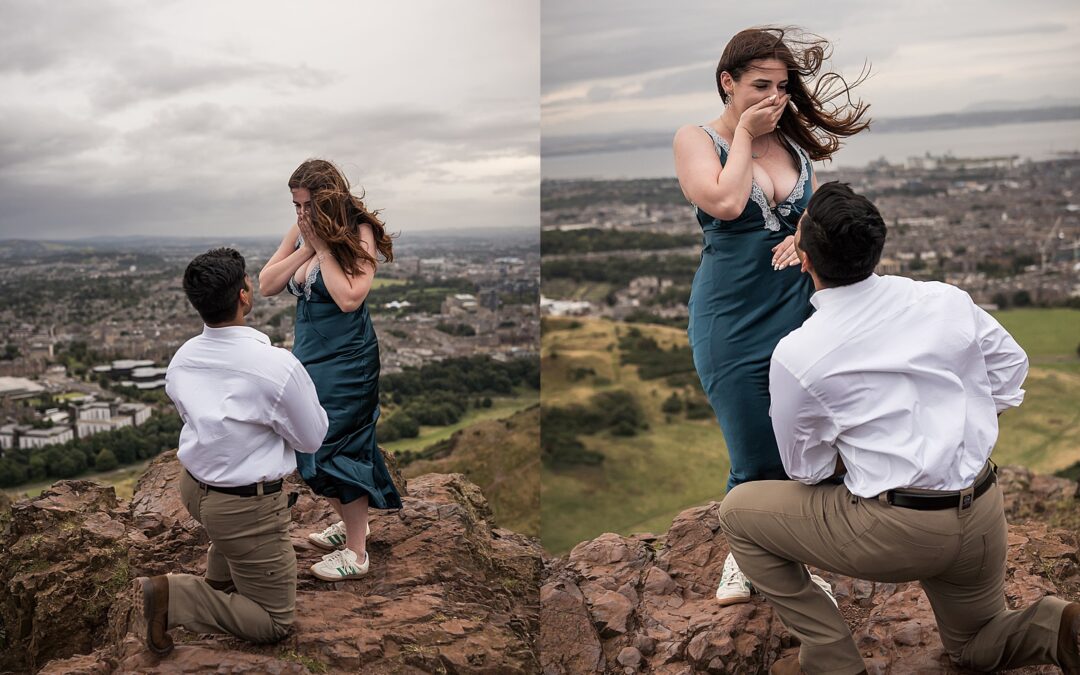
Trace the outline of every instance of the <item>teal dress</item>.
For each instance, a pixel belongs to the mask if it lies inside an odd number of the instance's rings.
[[[287,290],[298,298],[293,353],[306,368],[317,390],[320,402],[328,416],[329,426],[322,447],[315,454],[295,453],[300,474],[315,493],[347,503],[367,495],[370,507],[381,509],[401,509],[401,499],[389,475],[376,441],[376,423],[380,414],[378,385],[380,366],[378,341],[365,304],[353,312],[341,312],[324,285],[319,267],[316,261],[302,286],[290,279]]]
[[[772,248],[793,233],[811,195],[812,165],[806,153],[789,139],[783,138],[799,157],[800,177],[791,194],[773,208],[755,181],[743,212],[733,220],[718,220],[695,206],[696,216],[704,235],[701,261],[694,278],[689,305],[688,335],[697,373],[722,430],[729,454],[731,468],[727,484],[728,490],[743,482],[787,478],[779,455],[769,415],[769,368],[771,355],[780,339],[802,324],[811,312],[812,279],[795,265],[778,272],[772,268]],[[706,125],[722,164],[726,163],[729,150],[728,142]]]

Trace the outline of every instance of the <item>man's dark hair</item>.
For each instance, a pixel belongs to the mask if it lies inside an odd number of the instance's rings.
[[[886,225],[875,205],[863,196],[857,194],[845,183],[833,181],[821,185],[814,193],[801,220],[799,246],[808,257],[820,281],[830,287],[849,285],[868,278],[873,272],[881,257],[887,232]]]
[[[188,299],[206,324],[212,325],[231,321],[236,315],[239,302],[239,291],[244,287],[246,274],[244,257],[237,251],[231,248],[217,248],[195,257],[186,268],[183,279],[183,289]]]

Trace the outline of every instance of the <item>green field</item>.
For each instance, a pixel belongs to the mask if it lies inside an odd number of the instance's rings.
[[[624,389],[633,393],[648,416],[650,430],[628,439],[605,434],[580,436],[587,449],[603,453],[605,460],[601,465],[542,470],[542,542],[549,552],[562,555],[579,542],[609,532],[665,532],[673,517],[683,510],[722,496],[729,466],[721,433],[714,419],[691,421],[676,414],[669,423],[659,407],[672,392],[689,390],[669,387],[663,379],[643,381],[637,375],[637,366],[621,366],[617,335],[632,326],[594,319],[577,319],[578,329],[569,320],[546,322],[542,342],[542,400],[544,407],[584,403],[599,390]],[[1052,473],[1080,460],[1080,357],[1075,353],[1080,336],[1080,310],[1011,310],[996,315],[1029,354],[1032,363],[1024,405],[1001,416],[1001,436],[992,457],[1000,464],[1022,464],[1039,472]],[[685,330],[638,324],[636,328],[666,347],[686,344]]]
[[[138,463],[125,466],[108,472],[87,474],[77,477],[73,480],[92,480],[114,486],[118,498],[125,499],[130,499],[134,490],[135,485],[150,461],[146,460]],[[2,490],[5,494],[13,499],[19,499],[29,496],[37,496],[59,479],[51,479],[46,481],[21,485],[17,487]]]
[[[481,421],[506,418],[537,403],[539,397],[534,389],[518,397],[508,398],[494,398],[492,408],[471,408],[456,424],[445,426],[421,426],[419,436],[415,438],[408,438],[380,444],[386,450],[396,452],[407,450],[421,450],[436,442],[446,439],[458,431]],[[383,416],[388,413],[383,411]]]
[[[1076,353],[1080,339],[1080,311],[1068,309],[1019,309],[999,312],[994,315],[1028,353],[1032,368],[1024,386],[1026,393],[1024,404],[1000,417],[1000,435],[992,457],[1000,464],[1020,464],[1042,473],[1055,472],[1080,461],[1080,356]]]
[[[662,379],[643,381],[637,375],[637,366],[621,365],[616,333],[629,331],[630,325],[583,318],[580,329],[544,331],[542,359],[542,401],[544,406],[563,406],[587,401],[597,391],[620,389],[632,392],[645,412],[650,429],[633,437],[616,437],[606,433],[580,437],[588,449],[601,452],[606,458],[602,465],[553,470],[545,466],[542,473],[541,512],[541,539],[546,550],[557,555],[567,552],[574,544],[608,531],[624,533],[666,530],[673,516],[688,507],[722,497],[729,465],[723,439],[714,419],[688,420],[680,415],[666,416],[659,407],[672,392],[688,393],[690,388],[672,388]],[[656,326],[637,326],[644,334],[654,337],[664,348],[685,344],[685,331]],[[593,369],[595,375],[575,380],[575,371]]]

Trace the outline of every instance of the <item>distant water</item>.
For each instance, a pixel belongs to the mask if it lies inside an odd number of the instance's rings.
[[[1014,155],[1035,160],[1052,159],[1058,151],[1080,151],[1080,120],[1068,120],[914,132],[875,133],[871,130],[849,139],[829,164],[822,165],[824,169],[862,166],[883,156],[891,163],[901,163],[909,157],[926,154],[941,155],[948,153],[960,157]],[[595,153],[542,158],[542,178],[646,178],[675,176],[670,146],[609,153]]]

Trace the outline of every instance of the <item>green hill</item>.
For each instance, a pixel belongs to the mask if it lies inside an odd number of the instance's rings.
[[[407,478],[429,473],[462,473],[481,488],[492,508],[499,526],[532,536],[540,535],[540,462],[538,448],[540,408],[535,405],[503,419],[488,419],[476,422],[425,449],[402,469]]]
[[[656,341],[661,350],[686,346],[685,331],[666,327],[624,324],[600,320],[546,321],[542,341],[542,376],[541,399],[544,409],[586,404],[600,391],[628,391],[638,402],[649,428],[630,436],[619,436],[610,431],[578,437],[587,449],[604,455],[602,464],[542,468],[541,539],[547,551],[562,554],[577,543],[607,531],[624,533],[664,529],[679,511],[721,496],[729,467],[725,444],[711,412],[703,419],[687,419],[685,412],[668,415],[661,407],[675,393],[682,399],[705,401],[692,368],[680,375],[644,380],[638,374],[639,365],[623,363],[624,351],[618,344],[633,330]]]
[[[685,412],[664,413],[664,403],[674,395],[684,404],[699,405],[705,401],[695,374],[680,349],[687,347],[685,330],[649,325],[618,323],[599,319],[545,320],[542,341],[542,405],[545,411],[577,409],[587,415],[591,399],[599,392],[625,391],[631,394],[643,412],[648,429],[623,437],[608,429],[575,436],[586,453],[599,453],[604,459],[598,463],[562,464],[546,463],[542,470],[541,539],[548,552],[561,555],[577,543],[609,531],[624,533],[665,530],[673,516],[688,507],[722,497],[729,465],[724,441],[711,411],[702,419],[688,419]],[[1080,363],[1075,344],[1080,334],[1080,312],[1069,310],[1014,310],[997,316],[1030,354],[1032,366],[1024,405],[1002,416],[1000,438],[992,457],[1000,464],[1021,464],[1043,474],[1058,471],[1080,461]],[[636,358],[639,363],[628,363],[631,331],[655,342],[660,351],[656,359]],[[665,358],[676,374],[643,379],[642,372],[652,376]]]

